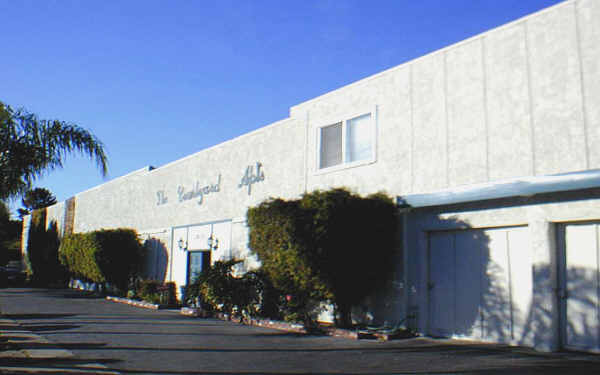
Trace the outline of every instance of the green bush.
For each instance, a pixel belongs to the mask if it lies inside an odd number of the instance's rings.
[[[310,220],[306,211],[301,208],[299,200],[292,200],[272,199],[261,203],[258,207],[250,208],[247,214],[250,229],[249,238],[249,245],[252,251],[256,253],[261,262],[261,269],[281,294],[290,296],[290,301],[284,306],[288,316],[291,316],[309,326],[314,325],[313,311],[315,306],[321,301],[329,299],[331,295],[326,284],[321,280],[308,259],[310,242]]]
[[[0,265],[4,265],[11,260],[21,260],[21,244],[22,222],[19,220],[3,220],[0,217]]]
[[[241,277],[237,277],[233,276],[232,267],[241,261],[233,259],[228,261],[217,261],[198,275],[194,282],[187,286],[185,291],[186,301],[188,304],[195,303],[199,300],[201,307],[208,311],[219,311],[231,315],[235,314],[241,317],[250,316],[255,316],[260,309],[259,305],[260,299],[257,279],[254,273],[248,273]]]
[[[302,320],[307,324],[312,324],[314,309],[322,302],[332,301],[336,309],[336,323],[340,326],[351,326],[351,308],[359,304],[370,294],[390,280],[392,276],[397,235],[396,209],[392,199],[381,193],[363,198],[344,189],[333,189],[328,191],[317,191],[304,195],[298,200],[272,199],[248,210],[248,224],[250,228],[250,249],[256,253],[262,264],[262,268],[277,289],[287,296],[284,306],[288,316]]]
[[[121,290],[126,290],[130,280],[138,273],[142,251],[142,247],[135,230],[129,229],[115,229],[113,230],[102,230],[85,233],[77,233],[65,236],[62,241],[59,251],[60,262],[68,269],[72,276],[80,279],[102,284],[109,283]]]
[[[35,284],[42,285],[65,283],[67,278],[66,272],[64,268],[60,263],[58,257],[58,252],[60,241],[56,222],[52,221],[48,227],[46,227],[46,209],[42,208],[33,211],[31,215],[31,219],[28,236],[26,263],[27,273],[29,281]]]
[[[137,297],[145,301],[157,304],[173,305],[177,304],[175,283],[169,282],[164,284],[160,281],[149,279],[139,280],[136,284],[136,289],[134,295],[130,296],[133,298]]]

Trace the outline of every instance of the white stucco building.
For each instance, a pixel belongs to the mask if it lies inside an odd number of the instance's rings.
[[[600,0],[570,0],[292,107],[288,118],[158,168],[147,167],[75,195],[72,199],[49,208],[48,218],[78,233],[103,228],[131,227],[138,231],[153,252],[147,264],[151,276],[185,285],[190,274],[204,262],[233,257],[246,258],[246,268],[257,265],[247,250],[246,209],[270,197],[294,198],[313,190],[345,186],[361,194],[383,191],[397,197],[403,221],[403,239],[397,249],[403,260],[397,265],[400,277],[391,295],[385,320],[395,322],[408,317],[409,324],[425,335],[459,337],[532,346],[542,350],[569,348],[600,350],[599,270],[600,216]],[[218,240],[218,248],[207,256],[208,237]]]

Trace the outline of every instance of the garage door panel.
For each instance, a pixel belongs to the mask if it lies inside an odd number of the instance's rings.
[[[488,240],[486,245],[482,246],[482,252],[483,266],[485,270],[482,274],[482,304],[484,324],[484,337],[490,340],[500,342],[505,342],[511,340],[511,311],[509,281],[508,240],[508,233],[510,229],[494,229],[483,231]]]
[[[448,286],[441,288],[435,287],[430,293],[430,306],[432,310],[430,326],[438,328],[435,333],[447,336],[459,336],[498,342],[510,342],[523,333],[526,311],[531,301],[531,283],[532,274],[528,227],[509,227],[511,228],[473,229],[430,234],[430,281],[446,282]],[[440,264],[449,264],[448,253],[455,253],[454,269]],[[525,282],[518,288],[529,289],[513,295],[516,283]],[[454,301],[450,301],[448,296],[453,296]],[[453,318],[454,325],[449,321]],[[441,261],[435,258],[440,257]]]
[[[598,331],[600,327],[598,312],[599,305],[598,294],[598,224],[587,224],[585,225],[569,225],[565,227],[565,239],[566,249],[565,253],[566,269],[566,300],[565,345],[572,348],[585,349],[599,349],[599,338]]]
[[[481,271],[482,264],[481,253],[481,233],[478,231],[467,231],[467,232],[455,234],[456,277],[455,304],[456,311],[455,318],[455,334],[468,337],[480,337],[482,333],[480,314],[481,296]]]
[[[454,238],[452,234],[448,233],[438,233],[430,235],[430,259],[435,259],[435,262],[431,262],[429,271],[430,275],[430,299],[432,302],[430,306],[430,334],[437,336],[450,336],[454,331],[454,315],[455,267]]]
[[[527,335],[530,330],[527,326],[533,297],[533,265],[530,240],[528,228],[524,227],[515,229],[508,232],[509,253],[508,257],[510,266],[510,283],[511,301],[513,325],[513,339],[521,342]]]

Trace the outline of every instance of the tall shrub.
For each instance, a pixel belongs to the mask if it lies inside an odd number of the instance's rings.
[[[307,259],[319,277],[327,286],[337,311],[336,317],[340,326],[351,326],[351,310],[377,289],[385,287],[386,283],[392,276],[398,229],[395,204],[391,198],[381,193],[362,197],[343,189],[334,189],[327,191],[317,191],[303,196],[299,204],[310,220],[308,238],[309,243]]]
[[[77,233],[65,236],[59,250],[60,261],[69,271],[75,277],[97,283],[109,283],[122,290],[126,290],[130,279],[138,273],[141,261],[142,247],[135,230],[129,229],[115,229],[113,230],[102,230],[85,233]]]
[[[262,264],[261,268],[267,275],[275,288],[279,289],[283,295],[289,295],[287,307],[294,316],[308,325],[314,325],[312,311],[322,301],[331,297],[330,291],[311,264],[308,247],[310,243],[309,221],[305,211],[301,209],[298,200],[271,199],[262,203],[258,206],[248,210],[248,223],[250,228],[249,243],[251,250],[256,253]]]
[[[341,326],[351,325],[351,308],[362,302],[365,298],[392,277],[397,229],[395,206],[391,198],[381,193],[363,198],[344,189],[333,189],[328,191],[316,191],[305,195],[299,200],[272,199],[248,210],[248,222],[250,229],[250,247],[261,260],[263,269],[269,276],[275,287],[289,295],[288,307],[303,313],[305,320],[310,321],[309,311],[317,302],[332,301],[336,309],[336,323]]]
[[[44,285],[60,283],[65,281],[65,271],[59,262],[58,256],[59,240],[57,224],[53,220],[47,228],[46,226],[46,208],[32,211],[28,237],[26,264],[28,277],[31,282]]]

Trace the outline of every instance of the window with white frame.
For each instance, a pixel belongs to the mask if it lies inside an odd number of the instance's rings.
[[[374,142],[375,132],[375,126],[372,114],[368,113],[353,118],[319,128],[319,157],[318,168],[323,169],[333,167],[337,165],[349,164],[373,160],[375,148]]]

